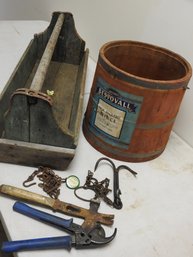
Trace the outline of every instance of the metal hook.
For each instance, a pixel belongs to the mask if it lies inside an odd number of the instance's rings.
[[[119,187],[119,178],[118,171],[113,161],[108,158],[104,157],[101,158],[96,162],[94,170],[95,172],[100,162],[104,160],[109,162],[112,166],[113,172],[113,186],[114,198],[113,207],[115,207],[117,209],[121,209],[123,205],[120,197],[121,193],[121,191]]]
[[[23,182],[23,186],[25,187],[29,187],[35,185],[37,183],[34,182],[30,184],[26,185],[28,184],[25,184],[33,180],[34,179],[29,177],[28,179]]]
[[[132,175],[136,177],[137,173],[138,172],[136,172],[127,166],[125,165],[121,165],[117,167],[117,171],[120,171],[121,169],[125,169],[129,171],[131,174],[132,172]]]
[[[24,181],[23,184],[24,187],[28,187],[32,186],[36,184],[35,182],[32,183],[27,185],[26,183],[29,183],[27,182],[33,181],[34,177],[40,172],[39,170],[35,170],[27,179],[27,180]]]
[[[121,191],[119,187],[119,172],[121,169],[125,169],[129,171],[136,177],[137,173],[138,172],[133,171],[132,169],[125,165],[121,165],[116,168],[116,167],[113,161],[108,158],[104,157],[102,157],[96,162],[94,170],[95,172],[100,162],[104,160],[109,162],[112,166],[113,170],[113,183],[114,199],[113,206],[117,209],[121,209],[123,205],[120,197],[121,193]]]
[[[96,170],[97,169],[100,162],[104,160],[108,161],[112,166],[114,172],[116,169],[115,165],[111,159],[104,157],[103,157],[99,159],[98,160],[95,165],[94,170],[95,172]]]

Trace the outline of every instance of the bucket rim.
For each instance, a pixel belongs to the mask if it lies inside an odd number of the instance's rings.
[[[176,88],[176,83],[180,83],[187,82],[189,81],[192,75],[192,68],[190,64],[184,57],[177,53],[166,48],[152,44],[139,41],[127,40],[116,40],[107,42],[100,48],[99,53],[99,59],[103,58],[103,62],[106,62],[112,69],[121,73],[126,76],[128,75],[133,78],[138,80],[141,81],[143,80],[144,82],[153,83],[157,82],[161,85],[167,84],[172,86],[172,87]],[[106,58],[105,53],[109,48],[120,46],[120,45],[124,46],[125,45],[134,45],[140,47],[142,47],[148,49],[154,49],[154,51],[156,51],[168,56],[173,59],[174,59],[179,63],[184,66],[184,68],[186,72],[186,74],[180,78],[176,79],[166,80],[159,80],[141,77],[125,71],[119,68],[113,64]],[[180,87],[184,87],[183,85]]]

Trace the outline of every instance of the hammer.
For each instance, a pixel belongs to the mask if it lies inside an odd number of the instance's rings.
[[[32,202],[46,206],[54,210],[54,211],[58,211],[68,215],[85,219],[82,225],[83,229],[88,232],[92,230],[97,225],[95,224],[100,223],[106,225],[112,225],[114,220],[114,215],[112,214],[106,214],[98,213],[98,209],[100,204],[97,200],[91,200],[89,209],[87,209],[68,203],[61,201],[57,199],[53,199],[39,194],[28,191],[23,189],[8,185],[1,185],[0,188],[0,193],[2,193],[6,195],[12,196],[17,199],[20,199]]]

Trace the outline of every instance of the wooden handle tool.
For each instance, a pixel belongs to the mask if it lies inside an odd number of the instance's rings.
[[[96,212],[98,211],[99,203],[98,205],[94,202],[91,201],[90,208],[91,209],[86,209],[75,205],[64,202],[57,199],[56,200],[48,197],[19,188],[13,186],[7,185],[1,185],[0,188],[0,193],[10,196],[11,196],[17,199],[20,199],[28,201],[39,204],[44,206],[49,207],[55,211],[58,211],[71,216],[82,218],[85,220],[82,225],[84,228],[88,228],[89,229],[95,226],[95,224],[99,222],[99,223],[107,225],[112,225],[114,220],[114,215],[110,214],[104,214]]]

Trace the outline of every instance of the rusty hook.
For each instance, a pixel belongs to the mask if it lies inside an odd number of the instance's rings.
[[[129,171],[135,176],[137,175],[137,172],[134,171],[127,166],[125,165],[121,165],[116,168],[116,167],[113,161],[108,158],[104,157],[102,157],[96,162],[94,170],[95,172],[100,162],[104,160],[104,161],[108,161],[112,166],[113,170],[113,186],[114,198],[113,207],[115,207],[117,209],[121,209],[123,205],[120,197],[121,193],[121,191],[119,187],[119,172],[121,169],[125,169]]]
[[[34,182],[30,184],[25,184],[33,180],[34,178],[34,176],[29,176],[28,179],[23,182],[23,186],[25,187],[29,187],[34,185],[37,183]]]
[[[107,161],[112,165],[113,173],[113,186],[114,198],[113,207],[115,207],[117,209],[121,209],[123,205],[120,197],[121,193],[121,191],[119,187],[119,178],[118,171],[113,161],[108,158],[104,157],[101,158],[96,162],[94,170],[95,172],[98,166],[101,161]]]
[[[117,171],[120,171],[121,169],[125,169],[129,171],[132,175],[136,177],[137,173],[138,172],[136,172],[127,166],[125,165],[121,165],[117,167]]]
[[[25,187],[29,187],[32,186],[36,184],[35,182],[32,183],[27,185],[26,183],[27,183],[34,180],[34,178],[40,171],[39,170],[35,170],[23,183],[24,188]]]

